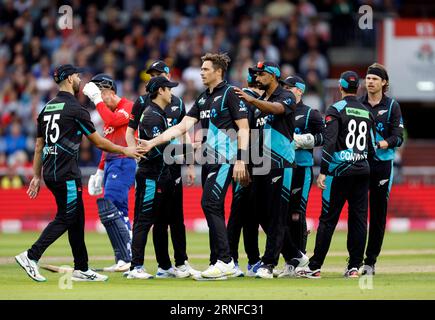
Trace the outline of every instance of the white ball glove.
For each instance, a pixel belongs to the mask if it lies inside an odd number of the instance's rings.
[[[103,191],[102,184],[104,176],[104,171],[100,169],[98,169],[96,173],[93,175],[91,175],[88,184],[88,193],[92,196],[100,195]]]
[[[89,82],[84,86],[83,90],[83,94],[87,96],[96,106],[98,103],[103,101],[101,96],[101,92],[100,90],[94,82]]]
[[[294,134],[293,138],[294,138],[296,149],[313,149],[315,141],[314,142],[314,137],[312,134],[308,133],[306,134]]]

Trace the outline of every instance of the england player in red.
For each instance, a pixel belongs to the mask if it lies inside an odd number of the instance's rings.
[[[128,215],[128,191],[134,184],[136,161],[111,153],[103,153],[97,172],[89,178],[88,190],[91,195],[98,195],[103,192],[102,188],[104,184],[104,197],[97,199],[98,209],[101,221],[106,229],[115,253],[115,265],[104,269],[106,271],[125,271],[129,269],[131,261],[131,226]],[[104,122],[104,136],[115,144],[126,146],[125,134],[133,104],[129,99],[118,97],[116,83],[112,78],[105,74],[98,74],[84,87],[83,91],[95,105],[97,110]]]

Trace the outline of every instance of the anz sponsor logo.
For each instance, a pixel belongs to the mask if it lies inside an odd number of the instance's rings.
[[[209,119],[210,117],[210,110],[204,110],[200,111],[200,119]]]
[[[295,128],[294,133],[297,134],[301,134],[302,132],[303,131],[299,128]]]
[[[105,128],[103,132],[104,136],[106,136],[114,132],[115,131],[114,127],[110,127],[112,126]]]
[[[383,132],[385,128],[384,127],[382,122],[378,122],[376,128],[377,131],[379,132]]]
[[[360,153],[356,153],[352,151],[346,150],[344,150],[339,152],[339,159],[343,161],[350,161],[355,162],[368,159],[367,158],[368,154],[367,152]]]
[[[159,135],[161,134],[159,133],[161,133],[159,128],[156,126],[154,128],[153,126],[152,133],[153,137],[155,137]]]

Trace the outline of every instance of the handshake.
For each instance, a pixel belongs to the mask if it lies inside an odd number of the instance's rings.
[[[315,139],[313,135],[309,133],[305,134],[294,134],[293,137],[295,144],[295,148],[298,149],[313,149],[315,144]]]

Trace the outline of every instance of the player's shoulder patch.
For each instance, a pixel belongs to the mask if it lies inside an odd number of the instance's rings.
[[[339,112],[341,112],[347,104],[348,103],[344,100],[341,100],[337,102],[332,105],[332,107],[336,109]]]

